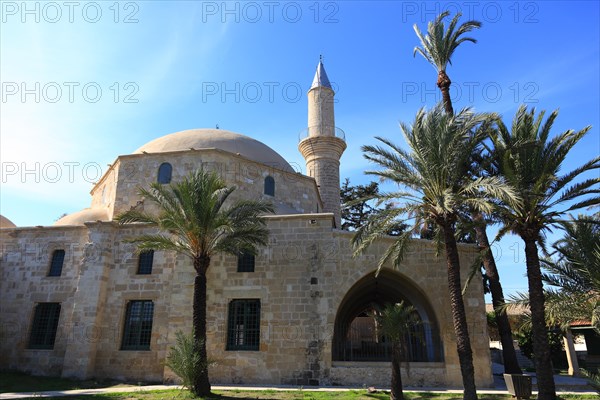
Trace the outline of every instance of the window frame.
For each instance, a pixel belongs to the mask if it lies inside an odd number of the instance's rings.
[[[152,274],[154,255],[154,250],[150,249],[151,250],[145,250],[140,252],[138,256],[138,264],[136,274],[139,275],[150,275]]]
[[[152,340],[152,332],[154,313],[154,302],[151,300],[131,300],[127,302],[123,326],[123,331],[120,350],[129,351],[149,351]],[[139,315],[132,315],[134,306],[140,304],[141,310],[135,312]],[[149,320],[144,320],[148,312],[147,307],[150,307],[150,316]],[[133,321],[133,318],[138,318],[140,321]]]
[[[37,303],[34,308],[31,325],[27,349],[46,350],[53,350],[56,339],[60,317],[61,303],[53,302],[46,302],[42,303]]]
[[[237,272],[241,273],[246,272],[255,272],[256,258],[254,254],[244,251],[243,250],[237,258]]]
[[[228,309],[228,316],[226,346],[226,351],[260,351],[260,325],[261,303],[261,299],[234,299],[229,302]]]
[[[63,249],[55,249],[52,253],[48,270],[47,277],[59,277],[62,275],[62,271],[66,254],[66,251]]]
[[[265,177],[264,182],[264,191],[263,189],[264,194],[270,196],[275,197],[275,181],[273,177],[269,175]]]
[[[171,183],[172,177],[172,169],[173,169],[171,164],[167,162],[162,162],[159,166],[157,174],[157,183],[162,184],[167,184]]]

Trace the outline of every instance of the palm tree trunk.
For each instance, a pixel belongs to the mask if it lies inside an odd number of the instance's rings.
[[[529,292],[529,298],[532,322],[533,338],[533,347],[535,359],[538,391],[538,400],[556,400],[556,393],[550,351],[545,320],[545,312],[543,286],[542,282],[539,257],[536,241],[533,237],[522,237],[525,243],[525,251]]]
[[[480,213],[474,213],[473,218],[476,223],[475,228],[476,239],[482,256],[482,260],[488,279],[494,310],[505,304],[504,295],[495,261],[490,246],[483,217]],[[505,374],[523,374],[517,360],[510,323],[506,312],[496,312],[496,320],[502,347]]]
[[[194,267],[197,273],[194,284],[193,315],[194,340],[196,349],[199,353],[201,366],[199,373],[195,376],[193,384],[192,391],[196,396],[207,396],[211,394],[211,388],[208,375],[208,360],[206,346],[206,307],[207,283],[206,272],[210,263],[210,258],[205,257],[194,259]]]
[[[400,364],[402,359],[401,348],[400,343],[395,340],[392,345],[392,368],[391,387],[390,400],[404,400],[403,393]]]
[[[441,92],[444,106],[445,110],[449,115],[453,115],[453,108],[449,90],[451,83],[450,79],[444,70],[440,70],[438,73],[437,85]]]
[[[446,251],[446,256],[448,272],[448,282],[453,321],[456,338],[457,347],[463,383],[464,391],[463,400],[477,400],[477,395],[474,374],[473,358],[464,305],[462,294],[462,290],[460,274],[460,265],[454,230],[450,222],[446,221],[442,226]]]

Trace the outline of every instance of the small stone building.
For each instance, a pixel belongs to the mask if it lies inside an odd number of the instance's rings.
[[[53,226],[17,227],[2,216],[0,234],[2,249],[0,269],[0,368],[18,369],[36,374],[81,378],[112,378],[136,381],[170,381],[175,377],[163,364],[179,330],[190,332],[194,273],[190,260],[170,252],[155,251],[139,254],[124,240],[154,229],[137,225],[119,225],[112,220],[116,214],[133,207],[150,210],[136,190],[156,181],[165,184],[176,181],[201,166],[218,171],[228,184],[237,186],[234,197],[271,200],[277,213],[268,217],[269,243],[257,256],[215,256],[208,272],[208,326],[207,343],[210,357],[219,363],[210,370],[211,382],[227,384],[353,385],[390,385],[390,343],[378,333],[373,314],[386,304],[405,300],[414,305],[422,322],[408,338],[410,367],[404,384],[419,386],[462,386],[451,314],[444,257],[438,257],[431,241],[416,240],[400,269],[385,268],[375,277],[377,260],[393,239],[381,239],[360,257],[352,258],[351,233],[340,229],[339,160],[346,147],[344,133],[334,125],[333,91],[321,62],[308,95],[308,128],[301,136],[299,149],[306,160],[308,176],[295,172],[281,156],[266,145],[246,136],[219,129],[201,129],[178,132],[150,141],[131,154],[119,156],[91,191],[91,207],[59,219]],[[477,385],[484,387],[492,384],[483,292],[479,280],[475,279],[464,296],[473,347]],[[477,252],[474,246],[459,245],[463,267],[471,264]]]

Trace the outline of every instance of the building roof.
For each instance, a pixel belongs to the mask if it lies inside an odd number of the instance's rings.
[[[0,229],[3,228],[15,228],[16,226],[14,223],[7,218],[1,215],[0,216]]]
[[[109,219],[108,212],[106,208],[86,208],[79,211],[65,216],[56,221],[52,226],[63,226],[84,225],[85,222],[108,221]]]
[[[571,327],[583,327],[590,326],[592,325],[590,320],[575,320],[577,321],[572,321],[570,324]]]
[[[326,87],[333,90],[327,75],[324,68],[322,61],[320,61],[317,67],[317,69],[310,89],[312,89],[316,87]]]
[[[178,132],[166,135],[153,140],[138,148],[133,154],[170,152],[174,151],[195,150],[213,148],[220,149],[273,167],[291,172],[293,169],[286,160],[271,148],[263,143],[247,136],[226,130],[216,129],[193,129]]]

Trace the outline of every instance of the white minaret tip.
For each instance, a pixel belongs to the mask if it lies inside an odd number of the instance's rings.
[[[332,89],[331,85],[326,73],[323,65],[322,60],[320,60],[310,89],[312,89],[318,87],[325,87],[331,89]]]

